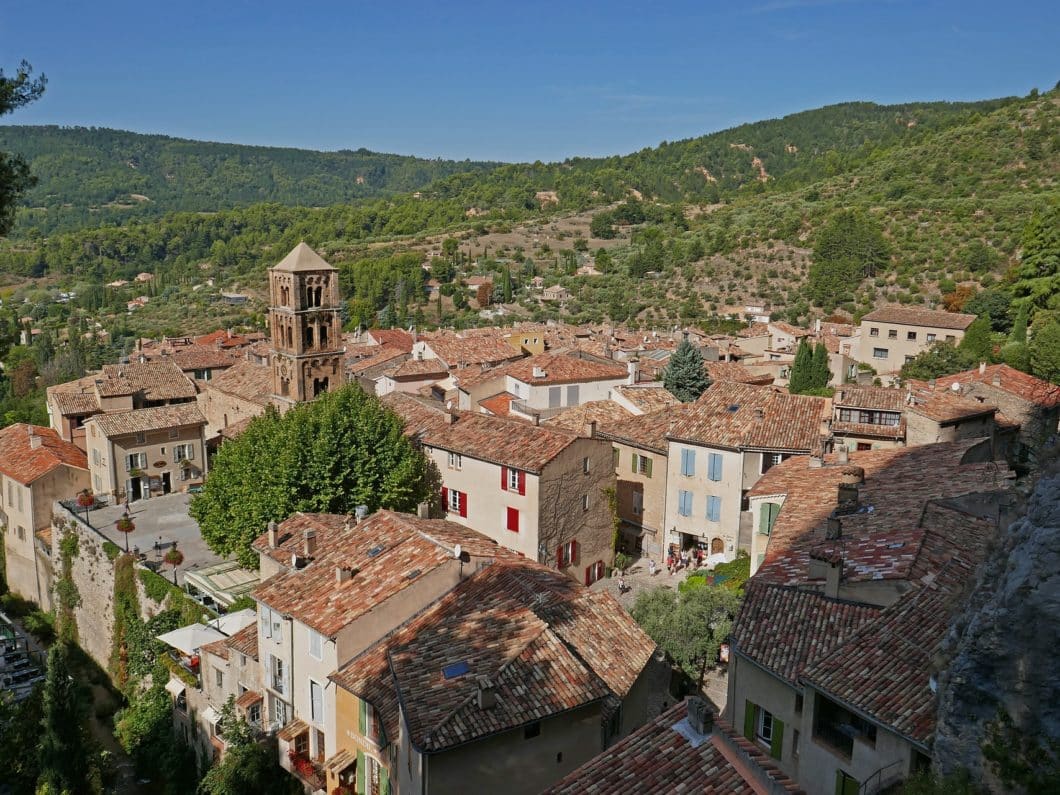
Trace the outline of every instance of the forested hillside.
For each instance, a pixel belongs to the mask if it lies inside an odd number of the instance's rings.
[[[433,160],[361,150],[329,152],[196,141],[100,128],[41,126],[1,126],[0,151],[13,151],[24,155],[39,183],[24,196],[15,234],[45,233],[161,216],[176,211],[214,211],[264,202],[293,206],[325,206],[416,190],[455,172],[479,172],[497,164],[466,161]]]

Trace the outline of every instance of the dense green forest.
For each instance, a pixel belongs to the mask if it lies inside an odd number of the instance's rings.
[[[26,159],[39,183],[24,195],[14,235],[52,232],[161,216],[176,211],[212,211],[266,202],[292,206],[329,206],[363,199],[414,191],[434,181],[457,172],[479,173],[498,164],[466,161],[432,160],[363,150],[329,152],[196,141],[101,128],[42,126],[0,126],[0,151],[16,151]]]

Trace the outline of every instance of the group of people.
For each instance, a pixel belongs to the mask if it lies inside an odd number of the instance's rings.
[[[682,569],[689,568],[695,570],[702,566],[706,557],[704,549],[700,547],[678,550],[676,544],[671,544],[667,556],[667,567],[668,571],[671,576]]]

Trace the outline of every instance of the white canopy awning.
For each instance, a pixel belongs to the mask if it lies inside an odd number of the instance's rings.
[[[201,714],[207,723],[212,725],[216,725],[220,717],[219,713],[211,706],[207,706],[203,710]]]
[[[230,637],[256,621],[256,611],[250,608],[222,615],[217,618],[210,621],[207,626],[218,630],[225,635]]]
[[[176,649],[186,655],[195,654],[204,644],[227,637],[217,629],[199,624],[192,624],[158,636],[158,640]]]
[[[185,692],[185,686],[183,682],[178,679],[171,678],[165,685],[165,689],[175,698],[179,697],[180,694]]]

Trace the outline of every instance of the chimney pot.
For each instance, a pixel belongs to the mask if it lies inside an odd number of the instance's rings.
[[[430,512],[430,504],[425,501],[418,503],[417,510],[417,514],[418,518],[425,519],[429,518]]]
[[[839,597],[839,593],[843,566],[842,560],[829,561],[825,574],[825,595],[829,598],[835,599]]]
[[[485,710],[491,709],[495,707],[497,702],[496,695],[493,684],[490,678],[486,676],[479,676],[477,679],[478,695],[478,704],[480,709]]]
[[[765,416],[764,410],[761,408],[755,408],[754,412],[756,420],[762,420]]]
[[[316,548],[316,531],[312,529],[306,529],[303,533],[303,541],[304,555],[307,557],[311,557],[315,554]]]
[[[711,733],[713,724],[713,714],[705,701],[701,698],[694,696],[688,698],[686,705],[688,717],[688,721],[693,731],[700,735],[705,735]]]
[[[994,387],[1000,387],[1001,383],[1001,377],[999,372],[995,372],[992,378],[992,382],[991,382]]]
[[[350,568],[338,566],[335,570],[336,579],[336,583],[340,584],[349,581],[353,575],[353,570]]]
[[[368,516],[368,505],[358,505],[355,509],[354,519],[356,524],[362,521]]]
[[[278,545],[278,524],[274,521],[270,521],[267,526],[268,534],[268,545],[270,549],[275,549]]]
[[[35,433],[31,432],[29,439],[31,449],[37,449],[41,447],[42,443],[42,438]]]
[[[979,371],[980,375],[981,375],[985,374],[987,365],[988,364],[984,361],[983,361],[979,363]]]
[[[533,424],[536,426],[540,426],[540,422],[541,418],[539,413],[534,413],[533,416]]]

